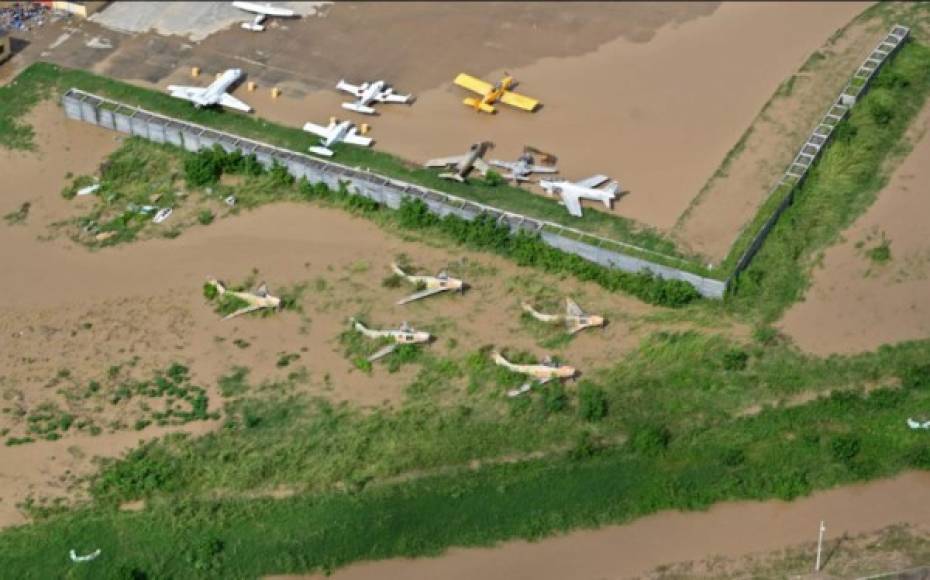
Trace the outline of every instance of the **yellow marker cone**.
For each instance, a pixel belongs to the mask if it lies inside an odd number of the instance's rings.
[[[200,74],[200,68],[195,66],[191,68],[191,76],[194,77],[198,77]]]
[[[256,88],[256,83],[251,81],[250,80],[247,84],[247,89],[249,92],[253,92]]]
[[[280,89],[276,87],[275,87],[271,89],[271,96],[276,99],[281,93]]]
[[[369,126],[367,123],[363,123],[359,126],[359,130],[360,134],[365,135],[369,132]]]

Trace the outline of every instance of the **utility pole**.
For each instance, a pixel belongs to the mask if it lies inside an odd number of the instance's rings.
[[[822,545],[824,534],[826,529],[825,524],[823,520],[821,520],[820,524],[817,551],[815,569],[815,573],[819,573],[821,566],[821,561]]]

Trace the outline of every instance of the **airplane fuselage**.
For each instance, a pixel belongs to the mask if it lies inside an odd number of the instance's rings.
[[[501,98],[501,96],[513,85],[514,77],[507,76],[493,86],[492,90],[485,95],[481,100],[476,100],[474,107],[477,110],[481,108],[481,105],[491,105]]]
[[[362,105],[369,105],[384,89],[385,81],[377,81],[369,85],[365,84],[362,85],[364,90],[359,97]]]
[[[335,130],[328,138],[321,138],[321,143],[328,148],[342,140],[352,127],[352,122],[347,120],[341,122],[336,125]]]
[[[567,181],[554,181],[540,180],[539,185],[550,195],[554,195],[561,196],[563,193],[572,195],[581,199],[585,199],[602,202],[605,206],[610,207],[610,202],[615,199],[616,194],[612,191],[581,186]]]
[[[194,97],[192,100],[196,107],[210,106],[219,103],[223,95],[228,92],[229,87],[236,83],[242,76],[242,69],[230,69],[221,74],[221,76],[208,86],[202,94]]]
[[[575,368],[568,365],[551,366],[546,364],[538,364],[534,365],[513,363],[504,358],[501,354],[494,352],[492,356],[495,362],[499,365],[509,369],[509,370],[542,380],[561,379],[571,378],[575,376],[577,372]]]

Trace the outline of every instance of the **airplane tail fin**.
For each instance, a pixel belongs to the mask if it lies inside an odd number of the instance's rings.
[[[309,146],[309,151],[316,154],[328,157],[332,157],[335,153],[333,151],[325,147],[319,146]]]
[[[615,196],[619,191],[619,183],[616,181],[612,181],[603,189],[606,193],[610,194],[611,198],[615,197]]]
[[[374,108],[370,107],[354,102],[350,102],[348,103],[342,103],[342,108],[353,111],[363,114],[372,115],[376,114],[376,110]]]

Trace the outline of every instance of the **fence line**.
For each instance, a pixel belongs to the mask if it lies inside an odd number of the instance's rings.
[[[254,154],[263,165],[270,166],[275,162],[285,166],[296,179],[303,177],[312,182],[322,182],[334,190],[346,183],[352,192],[396,209],[406,197],[420,199],[428,206],[431,212],[441,216],[452,214],[470,221],[482,215],[490,215],[513,231],[523,230],[538,233],[545,244],[604,266],[632,273],[647,271],[663,279],[684,281],[692,285],[703,297],[721,299],[726,291],[726,282],[709,278],[627,254],[622,250],[630,250],[685,264],[682,259],[582,231],[571,227],[510,212],[443,192],[387,177],[359,168],[353,168],[233,134],[159,114],[92,94],[72,87],[61,97],[66,117],[156,142],[172,144],[192,152],[219,145],[228,152],[239,151],[245,155]]]
[[[858,68],[856,72],[810,134],[782,176],[765,198],[769,199],[777,191],[785,187],[789,189],[783,200],[760,228],[727,279],[727,286],[743,271],[748,267],[751,261],[784,211],[792,204],[797,191],[822,150],[828,144],[836,126],[844,119],[860,97],[864,96],[872,80],[882,66],[904,43],[909,36],[910,28],[900,25],[895,25]]]

